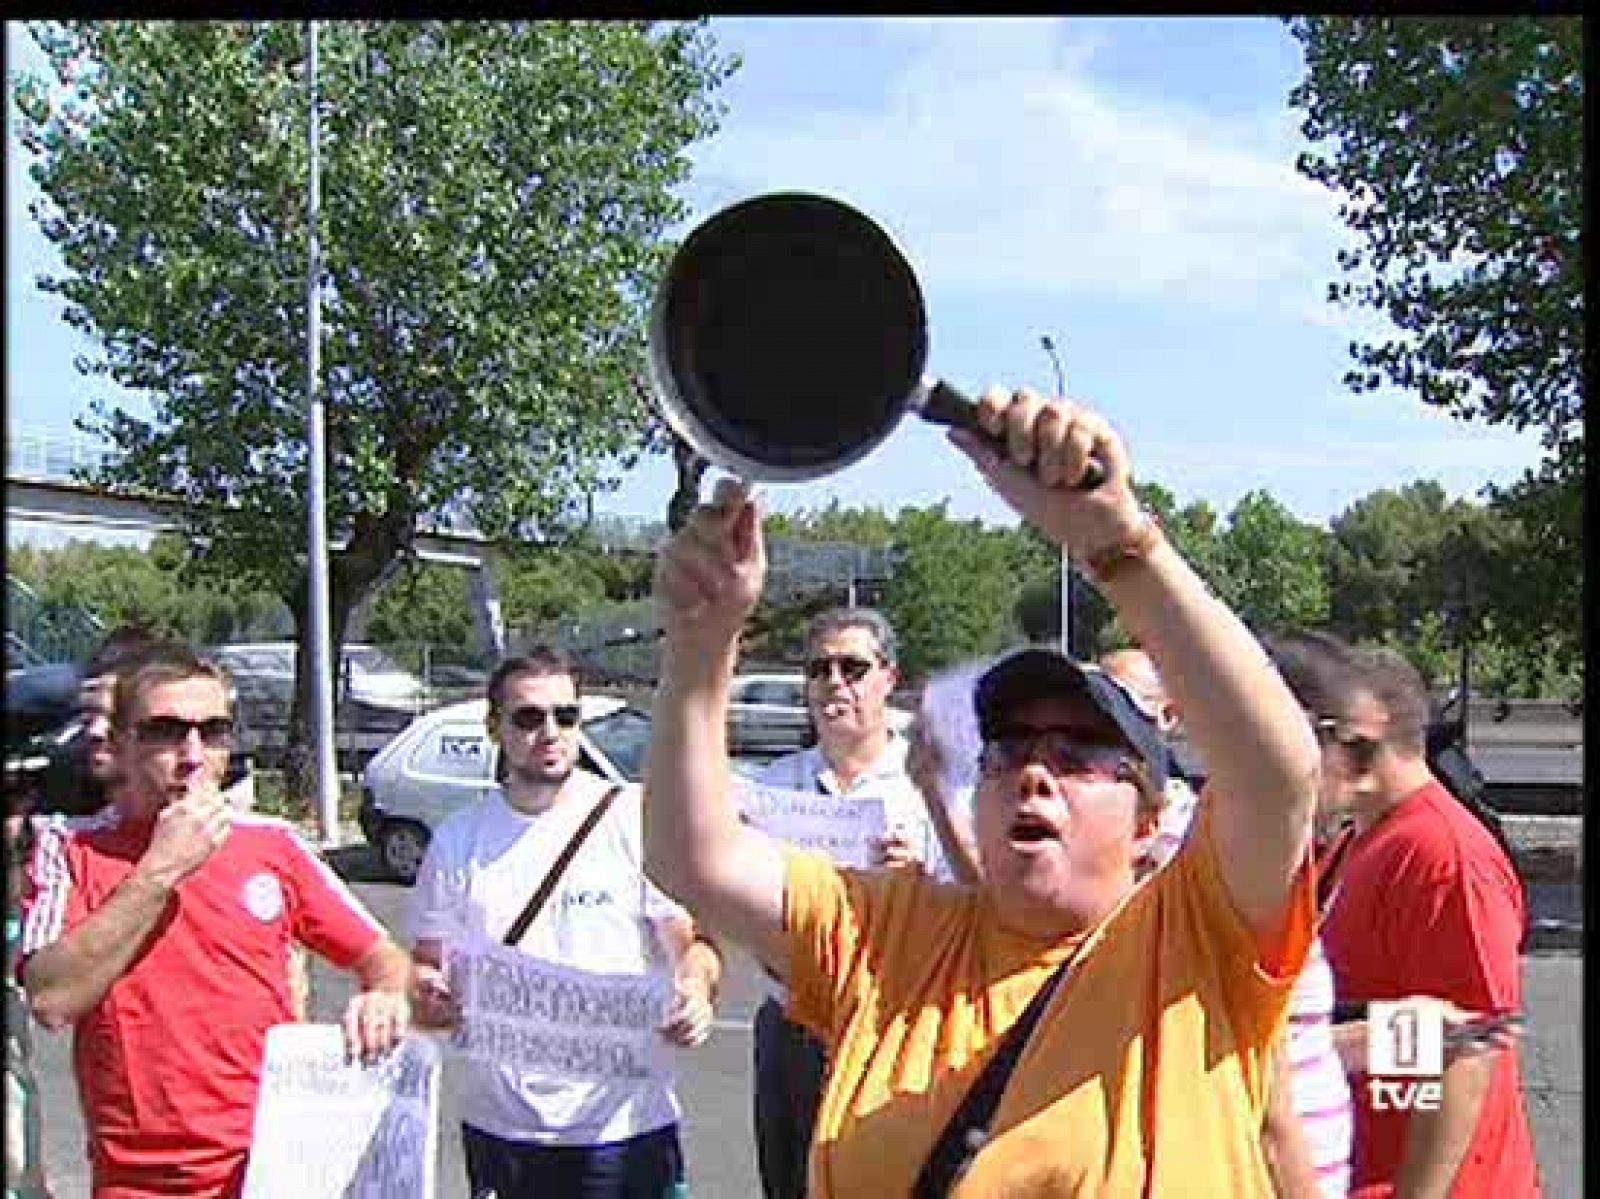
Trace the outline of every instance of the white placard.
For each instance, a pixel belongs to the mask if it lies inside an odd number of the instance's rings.
[[[438,1136],[440,1053],[426,1037],[409,1036],[381,1062],[371,1066],[347,1062],[342,1029],[332,1024],[285,1024],[269,1029],[244,1195],[250,1199],[433,1199]]]
[[[461,1004],[462,1018],[450,1044],[461,1053],[529,1073],[635,1082],[653,1076],[669,1084],[674,1071],[673,1051],[659,1031],[667,1019],[673,996],[671,980],[661,975],[597,973],[560,965],[487,940],[477,939],[450,946],[446,964],[451,990]]]
[[[770,835],[794,846],[823,852],[841,866],[868,867],[879,865],[879,843],[886,837],[887,825],[884,801],[876,798],[842,798],[822,793],[777,789],[742,780],[738,785],[738,801],[747,820]]]

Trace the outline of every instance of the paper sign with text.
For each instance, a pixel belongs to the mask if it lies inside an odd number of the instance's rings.
[[[876,798],[842,798],[820,793],[775,789],[748,782],[739,783],[738,800],[743,813],[752,824],[776,838],[797,847],[824,852],[841,866],[870,867],[879,863],[878,843],[886,836],[887,825],[884,801]]]
[[[248,1199],[433,1199],[438,1136],[440,1053],[432,1040],[410,1035],[382,1061],[371,1066],[347,1062],[342,1030],[336,1025],[292,1024],[275,1026],[268,1032],[262,1080],[243,1195]]]
[[[531,1073],[625,1081],[654,1077],[670,1083],[674,1068],[674,1053],[659,1031],[670,1010],[673,993],[671,980],[663,975],[610,974],[585,971],[546,961],[480,938],[449,947],[446,965],[451,989],[461,1004],[462,1020],[450,1044],[459,1052]]]

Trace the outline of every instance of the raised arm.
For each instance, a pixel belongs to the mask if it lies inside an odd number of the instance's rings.
[[[661,675],[654,703],[651,744],[645,770],[643,813],[645,866],[650,877],[694,914],[697,920],[733,939],[780,976],[789,972],[783,929],[785,870],[781,850],[768,836],[740,820],[734,798],[726,735],[729,692],[742,627],[758,598],[766,569],[758,508],[738,484],[723,479],[712,504],[701,507],[658,554],[654,591],[664,630]]]
[[[1013,508],[1083,564],[1134,639],[1148,650],[1185,721],[1188,737],[1209,768],[1208,799],[1224,879],[1242,916],[1263,937],[1280,929],[1290,889],[1307,856],[1319,764],[1319,751],[1303,713],[1252,634],[1212,593],[1143,512],[1130,484],[1128,459],[1122,443],[1098,413],[1060,401],[1049,402],[1027,390],[1011,394],[993,388],[980,402],[980,420],[1008,443],[1007,462],[968,433],[952,432],[951,439],[971,456],[986,480]],[[1092,491],[1073,488],[1091,454],[1104,464],[1107,478]]]

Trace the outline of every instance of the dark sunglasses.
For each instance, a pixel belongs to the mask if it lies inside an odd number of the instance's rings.
[[[1359,771],[1366,771],[1372,768],[1382,747],[1382,741],[1362,735],[1342,731],[1337,721],[1330,718],[1317,719],[1315,724],[1317,735],[1324,744],[1337,744],[1349,757],[1352,765]]]
[[[186,743],[191,732],[197,732],[204,747],[214,749],[229,747],[236,723],[229,717],[214,717],[196,721],[173,716],[155,716],[136,722],[134,729],[136,739],[143,743],[162,748],[174,748]]]
[[[1136,758],[1122,746],[1083,742],[1072,733],[1058,729],[1005,731],[985,742],[980,753],[979,765],[982,775],[993,777],[1018,771],[1037,760],[1054,774],[1086,777],[1099,781],[1121,781],[1130,777]]]
[[[877,665],[875,661],[854,655],[838,655],[813,658],[805,664],[806,678],[814,682],[827,680],[831,677],[835,666],[844,681],[849,684],[859,683]]]
[[[552,717],[560,729],[571,729],[577,727],[580,721],[580,707],[576,704],[562,704],[549,708],[530,704],[513,709],[508,714],[509,721],[516,728],[527,733],[543,729]]]

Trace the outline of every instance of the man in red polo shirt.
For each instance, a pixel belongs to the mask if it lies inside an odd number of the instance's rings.
[[[370,1060],[388,1051],[408,1028],[410,960],[285,822],[233,812],[220,794],[233,730],[225,679],[217,668],[176,643],[143,654],[115,688],[110,747],[115,763],[110,805],[95,817],[53,820],[40,828],[28,873],[20,973],[34,1016],[47,1028],[74,1027],[74,1070],[87,1126],[95,1199],[233,1196],[242,1187],[268,1028],[294,1019],[286,966],[292,944],[301,943],[361,980],[343,1021],[352,1052]]]
[[[1324,762],[1355,820],[1355,834],[1338,870],[1322,935],[1342,1008],[1427,994],[1484,1015],[1509,1017],[1522,1007],[1520,945],[1525,923],[1525,900],[1514,867],[1493,835],[1430,773],[1425,758],[1427,695],[1415,670],[1392,650],[1350,650],[1347,670],[1320,715],[1319,731],[1328,747]],[[1437,1106],[1401,1105],[1360,1073],[1351,1079],[1356,1111],[1353,1197],[1428,1195],[1528,1199],[1540,1194],[1532,1137],[1520,1087],[1517,1049],[1510,1046],[1487,1052],[1446,1055]]]

